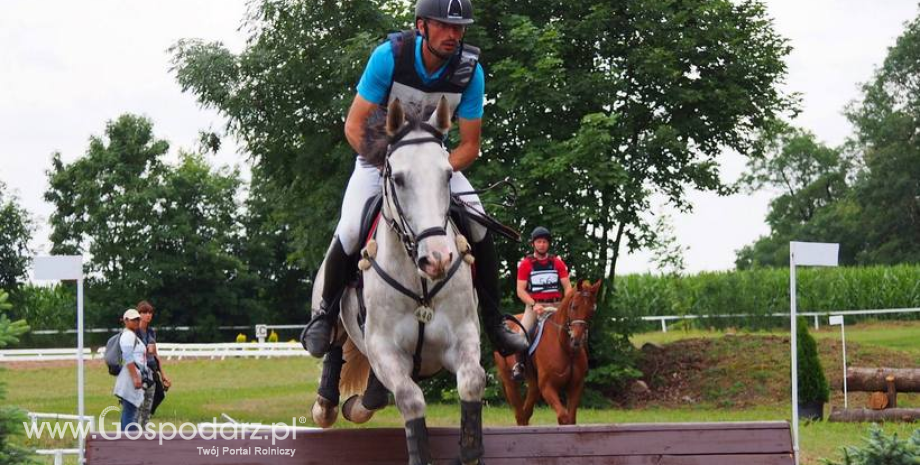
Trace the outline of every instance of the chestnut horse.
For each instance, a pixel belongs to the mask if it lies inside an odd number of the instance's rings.
[[[575,291],[564,297],[558,308],[544,323],[541,341],[528,362],[525,372],[527,392],[526,399],[522,401],[517,384],[511,377],[511,368],[515,362],[514,356],[502,357],[498,352],[494,353],[495,363],[504,388],[505,397],[514,410],[517,424],[521,426],[528,425],[536,403],[542,397],[556,412],[559,425],[576,424],[576,411],[580,401],[588,368],[587,349],[588,323],[595,312],[597,297],[601,284],[599,279],[594,285],[587,281],[580,282]],[[566,401],[564,405],[561,398],[564,393]]]

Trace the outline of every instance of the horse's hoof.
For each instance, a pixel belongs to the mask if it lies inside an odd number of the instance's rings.
[[[318,395],[317,398],[312,408],[312,417],[315,424],[322,428],[329,428],[335,423],[338,415],[338,407],[330,401]]]
[[[357,395],[353,395],[345,401],[342,407],[342,413],[344,418],[349,421],[356,424],[361,424],[365,423],[371,419],[375,411],[364,408],[361,401],[361,396]]]

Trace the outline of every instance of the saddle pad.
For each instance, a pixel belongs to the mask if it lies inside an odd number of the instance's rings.
[[[533,339],[531,345],[528,350],[528,355],[533,356],[542,338],[544,326],[546,321],[555,313],[555,309],[551,311],[546,311],[542,316],[538,317],[536,335]]]

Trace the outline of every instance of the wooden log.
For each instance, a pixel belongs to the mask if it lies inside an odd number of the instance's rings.
[[[852,367],[847,369],[847,387],[849,391],[866,391],[870,392],[881,391],[887,391],[888,388],[886,380],[886,376],[894,376],[895,380],[895,389],[899,392],[920,392],[920,368],[897,369],[895,368],[872,368]]]
[[[868,408],[872,410],[883,410],[889,406],[889,400],[887,394],[883,392],[873,392],[870,396],[868,402]]]
[[[920,408],[890,408],[883,410],[874,410],[862,408],[850,409],[842,409],[834,408],[828,418],[828,421],[837,422],[878,422],[891,421],[912,422],[920,420]]]
[[[887,392],[886,391],[887,398],[887,404],[888,408],[897,408],[897,393],[895,379],[893,375],[886,376]]]

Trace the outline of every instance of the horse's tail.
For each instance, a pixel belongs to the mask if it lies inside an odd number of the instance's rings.
[[[371,368],[367,358],[357,347],[349,337],[343,347],[344,364],[339,385],[342,397],[347,398],[355,394],[360,395],[364,393]]]

